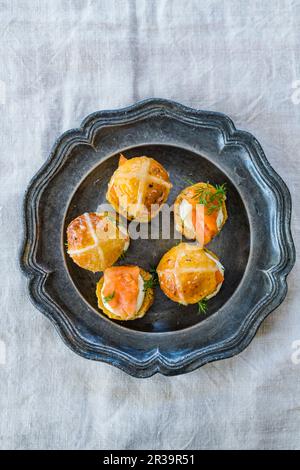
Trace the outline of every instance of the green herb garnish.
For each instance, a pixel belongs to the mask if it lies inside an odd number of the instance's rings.
[[[182,178],[182,180],[190,185],[194,185],[196,183],[194,181],[188,178]]]
[[[207,300],[205,299],[203,299],[198,302],[198,312],[202,314],[205,314],[207,310]]]
[[[109,302],[114,298],[115,294],[115,292],[113,292],[107,296],[104,297],[104,302],[108,303]]]
[[[126,256],[126,251],[123,251],[120,256],[120,259],[124,260]]]
[[[206,187],[197,188],[194,197],[198,199],[198,203],[207,207],[208,211],[208,215],[211,215],[216,210],[221,208],[226,196],[226,184],[218,185],[215,186],[216,191],[214,193],[209,186],[208,181]]]
[[[151,273],[151,278],[144,280],[144,292],[146,292],[150,287],[151,289],[154,288],[158,283],[158,275],[155,267],[151,267],[149,270],[150,275]]]

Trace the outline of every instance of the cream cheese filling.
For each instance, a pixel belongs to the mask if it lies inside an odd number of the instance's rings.
[[[192,230],[194,233],[195,231],[192,221],[192,205],[185,199],[183,199],[180,204],[179,207],[179,214],[182,221],[187,230]]]
[[[220,230],[222,226],[224,218],[224,216],[222,208],[220,208],[218,212],[218,215],[216,221],[217,226],[218,230]]]
[[[183,222],[186,229],[190,230],[194,232],[195,232],[195,229],[192,220],[192,210],[193,206],[185,199],[183,199],[179,206],[179,213],[180,217]],[[216,222],[218,230],[220,230],[222,226],[224,218],[224,216],[222,208],[220,208],[217,217]]]

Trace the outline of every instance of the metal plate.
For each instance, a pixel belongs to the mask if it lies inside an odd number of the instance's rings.
[[[286,276],[294,264],[294,248],[290,232],[290,195],[284,183],[268,163],[260,146],[254,137],[245,132],[237,131],[229,118],[221,114],[194,110],[170,101],[155,99],[143,101],[123,110],[98,112],[87,117],[80,128],[65,133],[56,143],[48,161],[31,182],[25,197],[25,238],[21,256],[22,267],[30,279],[29,290],[35,305],[53,321],[64,340],[76,352],[88,358],[108,362],[137,377],[146,377],[158,372],[171,375],[190,371],[209,361],[228,357],[244,349],[253,337],[261,321],[282,301],[286,293]],[[76,216],[86,211],[94,211],[105,199],[107,184],[117,164],[120,151],[127,156],[148,155],[162,163],[169,172],[174,187],[169,197],[169,204],[174,201],[179,191],[187,186],[186,179],[226,183],[228,188],[228,220],[222,231],[208,247],[219,256],[226,269],[225,282],[219,294],[210,301],[207,316],[199,315],[195,306],[184,307],[172,302],[157,288],[154,305],[144,318],[130,322],[114,322],[98,312],[95,295],[95,285],[100,277],[77,267],[65,254],[65,232],[67,224]],[[134,239],[123,264],[136,264],[146,269],[157,264],[163,254],[178,241],[171,239]]]

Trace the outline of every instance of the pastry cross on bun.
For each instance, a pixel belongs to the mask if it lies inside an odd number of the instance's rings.
[[[95,272],[102,271],[116,262],[123,252],[127,250],[129,245],[129,236],[125,227],[117,223],[116,215],[111,212],[104,212],[102,213],[86,213],[75,218],[68,226],[67,230],[68,254],[76,264],[85,269]]]
[[[208,299],[217,294],[221,287],[224,280],[224,269],[215,254],[208,250],[202,248],[195,244],[181,243],[169,250],[162,258],[157,266],[157,270],[160,286],[164,293],[172,300],[184,305],[197,303],[204,299]]]
[[[136,157],[127,160],[122,154],[119,161],[119,166],[112,176],[108,186],[106,197],[115,210],[130,220],[135,220],[139,222],[147,222],[157,214],[161,206],[167,200],[172,184],[170,183],[168,173],[161,164],[152,158],[146,156]]]

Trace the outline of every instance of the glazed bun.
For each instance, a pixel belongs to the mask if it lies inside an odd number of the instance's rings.
[[[160,286],[164,293],[172,300],[184,305],[197,303],[204,299],[208,299],[217,294],[221,287],[224,280],[224,269],[215,254],[208,250],[202,248],[195,244],[181,243],[169,250],[162,258],[157,266],[157,270]]]
[[[101,213],[86,213],[77,217],[68,225],[67,232],[67,241],[68,247],[67,252],[76,264],[83,268],[94,272],[103,271],[108,267],[114,264],[122,254],[129,247],[129,236],[125,227],[117,223],[116,214],[108,212]]]
[[[147,222],[158,213],[161,206],[167,199],[172,186],[169,180],[169,175],[162,165],[152,158],[144,156],[132,158],[128,160],[121,154],[118,168],[113,174],[108,186],[108,190],[106,196],[107,199],[117,212],[130,220],[135,220],[139,222]]]
[[[221,230],[227,219],[227,212],[225,203],[226,197],[226,192],[225,185],[218,186],[214,186],[208,183],[199,182],[184,189],[177,197],[174,206],[174,213],[176,230],[183,234],[188,239],[197,240],[200,245],[204,246],[210,242]]]
[[[114,266],[105,270],[103,276],[97,284],[96,291],[98,302],[98,306],[103,312],[107,316],[112,319],[125,321],[138,319],[144,316],[152,304],[154,299],[154,292],[151,286],[152,275],[137,266]]]

